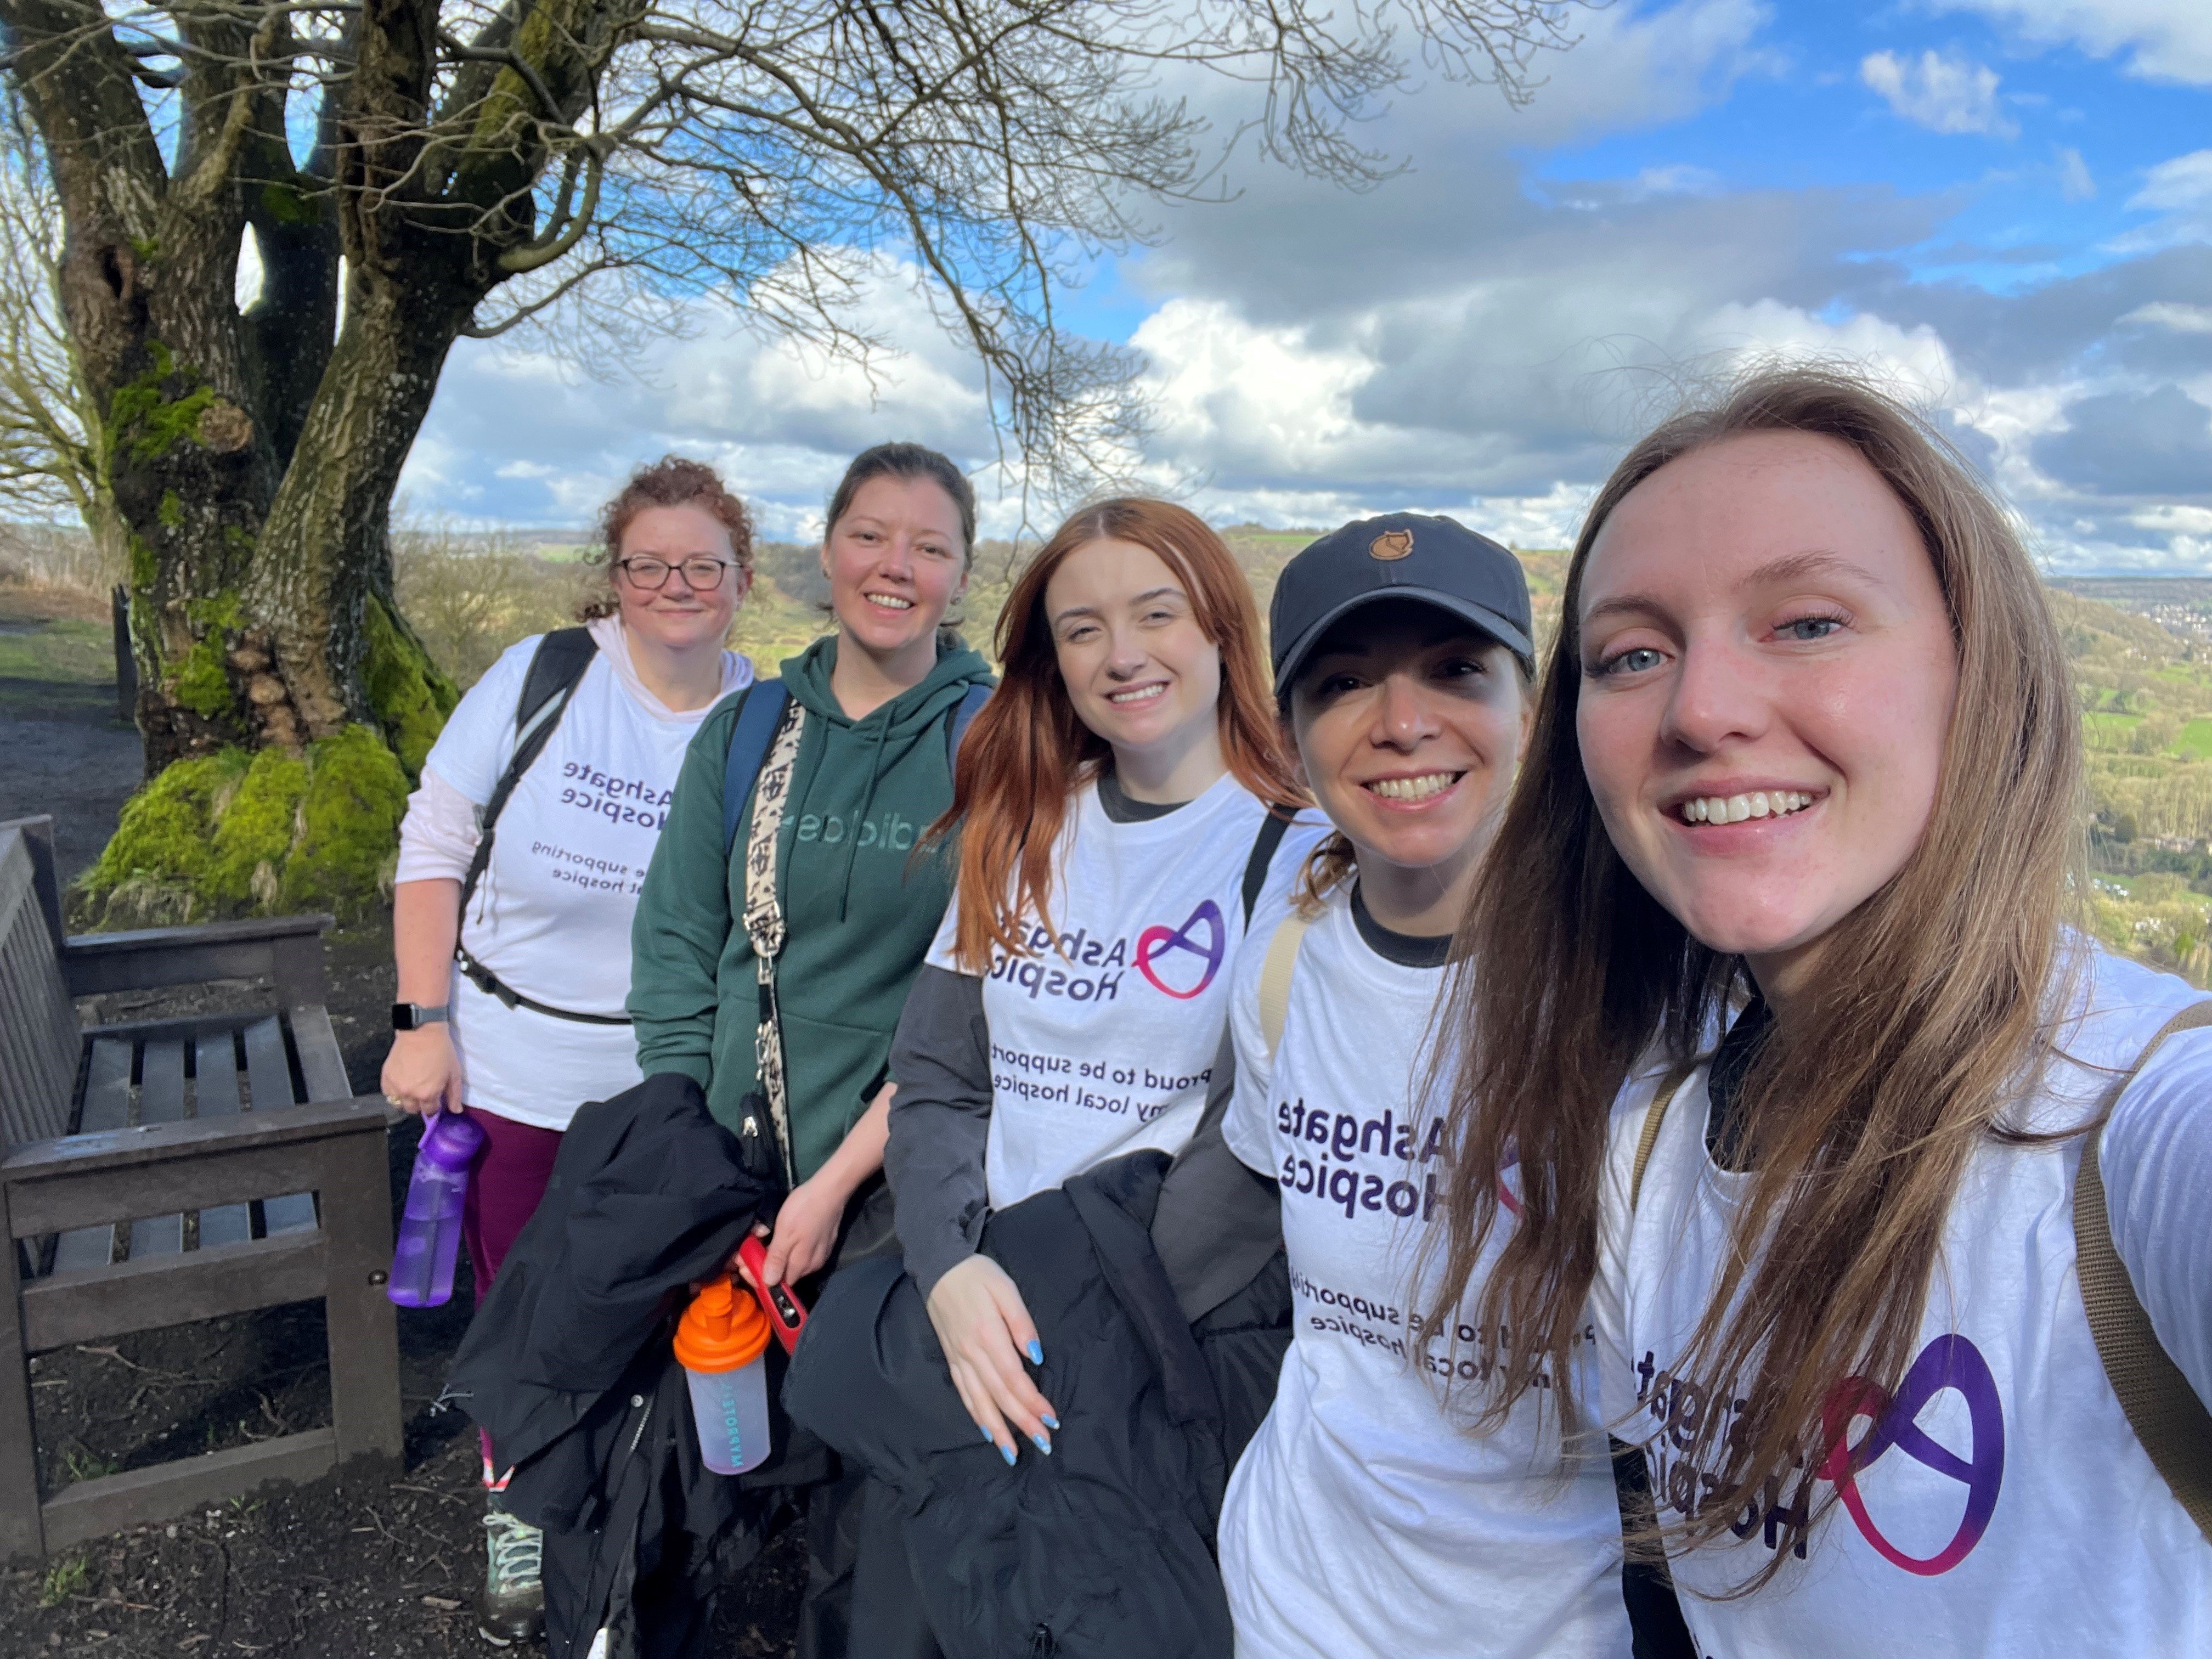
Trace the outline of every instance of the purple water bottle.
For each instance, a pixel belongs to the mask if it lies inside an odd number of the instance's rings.
[[[443,1112],[426,1121],[405,1200],[387,1291],[391,1302],[406,1307],[441,1306],[451,1298],[471,1167],[486,1137],[480,1125],[457,1113]]]

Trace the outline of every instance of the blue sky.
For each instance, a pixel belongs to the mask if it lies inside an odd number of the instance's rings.
[[[1861,361],[1935,412],[2008,495],[2053,570],[2212,569],[2212,4],[2203,0],[1917,0],[1870,6],[1748,0],[1624,0],[1579,20],[1583,38],[1522,111],[1486,88],[1433,84],[1410,89],[1364,136],[1410,163],[1403,175],[1354,196],[1239,155],[1234,203],[1156,214],[1154,243],[1098,267],[1064,313],[1081,331],[1143,350],[1154,420],[1137,470],[1217,520],[1313,526],[1400,506],[1444,511],[1523,545],[1560,545],[1613,460],[1683,382],[1749,353],[1808,352]],[[477,521],[580,523],[635,463],[672,449],[714,459],[756,504],[769,534],[812,534],[824,495],[852,451],[889,436],[921,438],[983,468],[992,449],[973,367],[933,328],[925,302],[892,273],[864,301],[865,320],[905,349],[879,381],[732,327],[726,311],[702,307],[689,339],[647,343],[634,362],[580,375],[549,338],[524,336],[457,349],[404,485],[410,512]],[[1018,512],[986,469],[987,522],[1004,529]]]

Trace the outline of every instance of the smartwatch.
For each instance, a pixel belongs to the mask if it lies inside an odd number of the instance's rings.
[[[398,1031],[415,1030],[431,1024],[447,1022],[449,1016],[448,1006],[430,1006],[396,1001],[392,1007],[392,1029]]]

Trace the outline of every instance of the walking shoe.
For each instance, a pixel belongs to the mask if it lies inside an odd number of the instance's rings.
[[[523,1522],[501,1507],[497,1494],[489,1494],[483,1524],[487,1531],[488,1569],[479,1613],[479,1632],[496,1647],[543,1639],[544,1601],[542,1577],[543,1534],[539,1529]]]

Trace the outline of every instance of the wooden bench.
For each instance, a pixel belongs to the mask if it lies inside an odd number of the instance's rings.
[[[384,1289],[392,1249],[386,1133],[391,1115],[378,1097],[353,1097],[325,1008],[321,938],[328,916],[280,918],[106,935],[64,936],[49,818],[0,823],[0,1125],[9,1146],[0,1165],[0,1560],[38,1556],[125,1526],[166,1519],[271,1481],[304,1482],[363,1458],[396,1465],[403,1449],[396,1322]],[[41,1500],[27,1361],[35,1352],[319,1297],[326,1304],[332,1426],[75,1483]],[[78,1029],[74,997],[258,976],[272,980],[276,1006],[261,1012]]]

